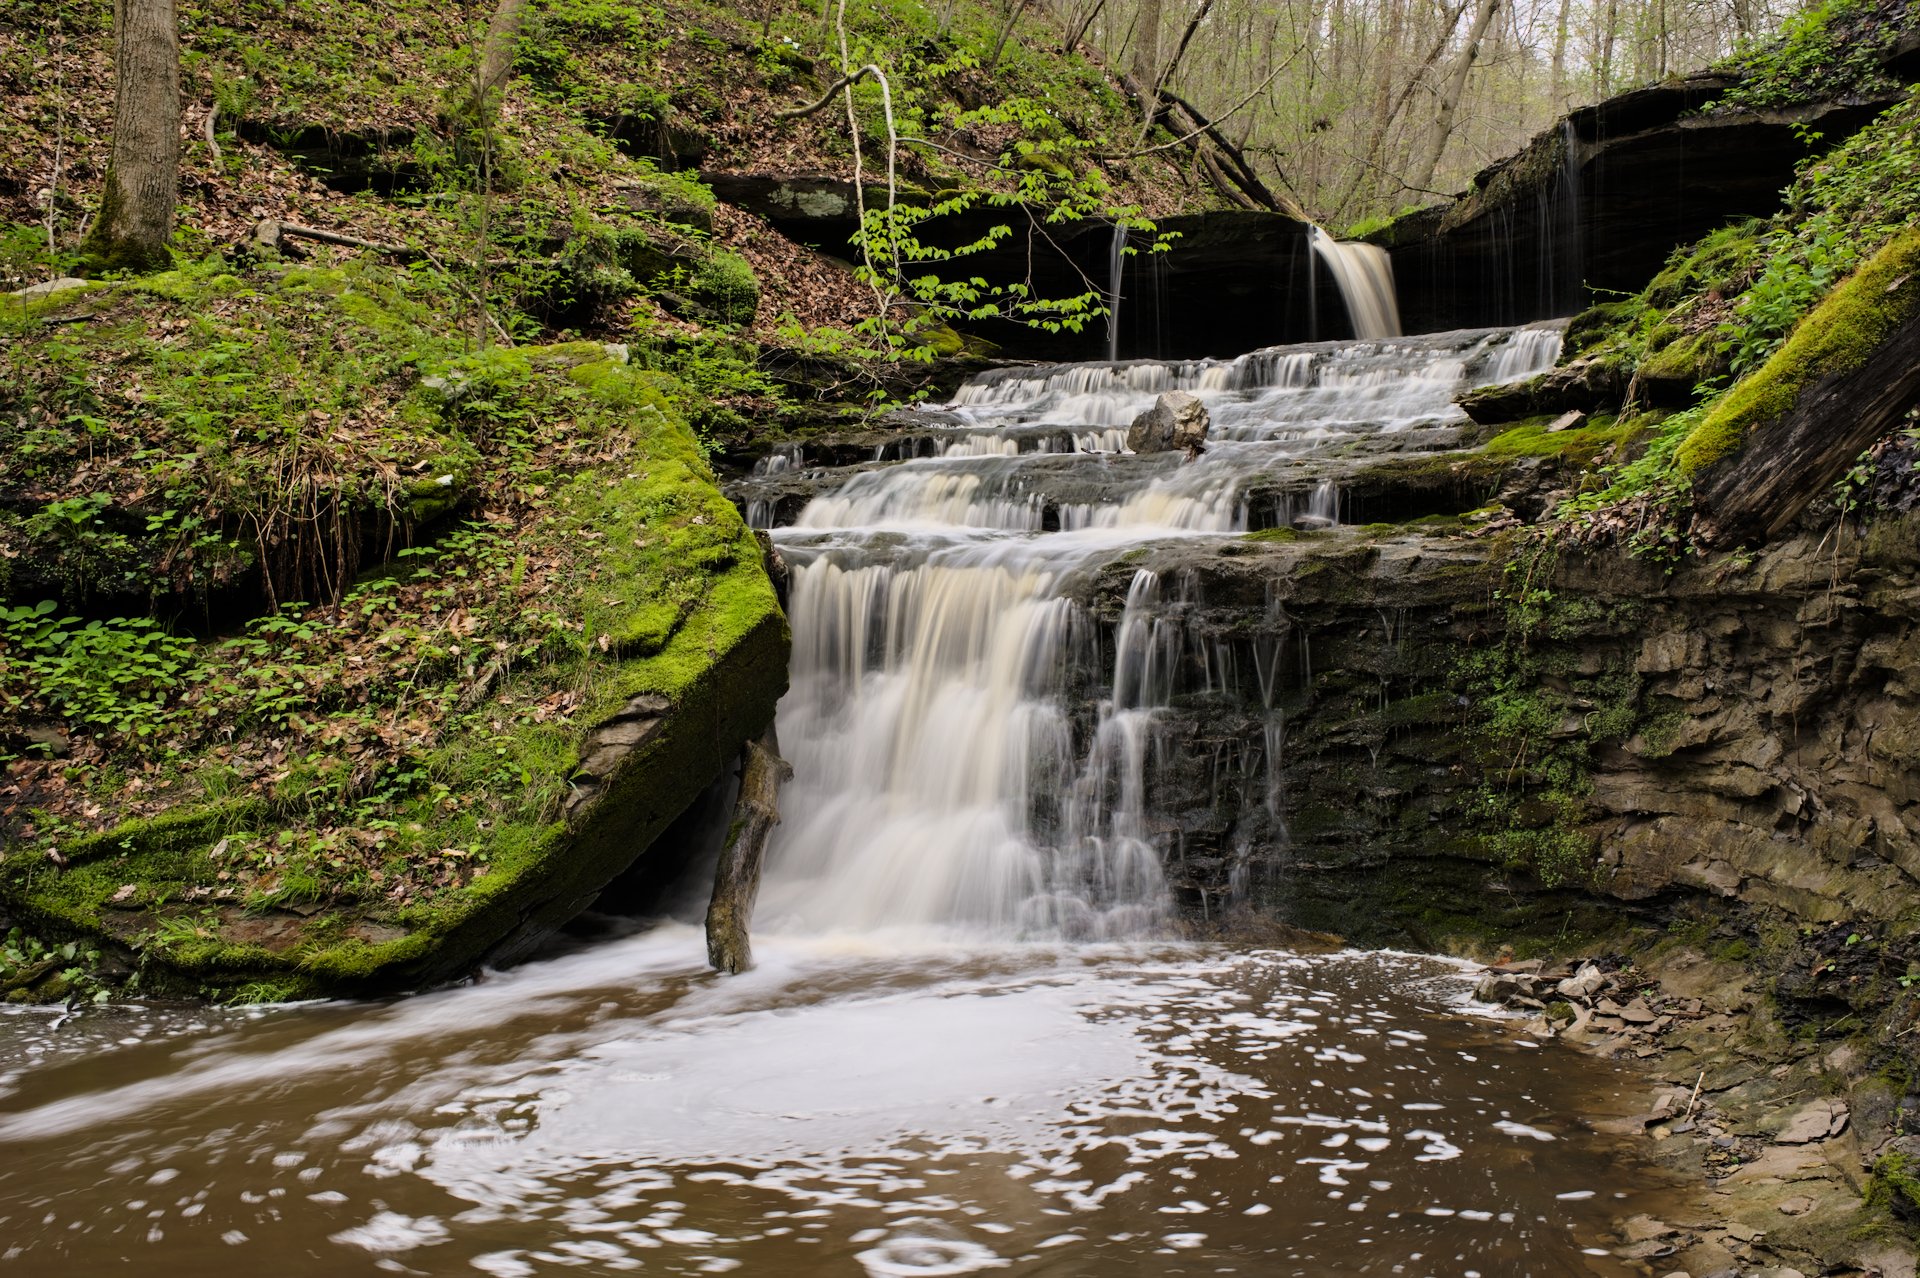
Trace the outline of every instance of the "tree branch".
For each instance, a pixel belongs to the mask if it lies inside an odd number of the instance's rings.
[[[870,73],[877,73],[877,68],[869,64],[836,80],[819,99],[803,107],[775,112],[775,119],[801,119],[816,113],[825,107],[842,90],[850,87]]]

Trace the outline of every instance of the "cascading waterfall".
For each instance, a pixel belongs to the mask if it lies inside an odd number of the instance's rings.
[[[1535,327],[1262,350],[1231,360],[1091,364],[986,372],[960,388],[940,420],[934,447],[905,446],[907,460],[825,470],[788,453],[742,487],[753,512],[776,508],[751,488],[804,479],[814,495],[775,539],[793,574],[788,607],[794,638],[791,688],[780,709],[779,741],[795,769],[769,856],[755,927],[813,933],[900,931],[988,937],[1126,937],[1152,932],[1169,910],[1151,798],[1164,717],[1191,666],[1237,678],[1213,653],[1191,651],[1180,620],[1186,602],[1177,583],[1136,569],[1118,619],[1102,623],[1091,608],[1102,578],[1143,542],[1220,538],[1260,524],[1329,528],[1342,513],[1337,468],[1369,448],[1444,447],[1464,418],[1450,400],[1464,386],[1533,375],[1558,357],[1558,329]],[[1164,389],[1189,389],[1210,408],[1209,449],[1190,464],[1173,455],[1134,456],[1122,450],[1125,425]],[[1278,769],[1284,730],[1276,712],[1263,743],[1267,768]],[[1271,710],[1271,668],[1255,670]]]
[[[1377,246],[1339,241],[1315,224],[1309,230],[1312,251],[1318,259],[1325,262],[1339,289],[1357,338],[1378,339],[1400,336],[1401,328],[1390,258],[1386,251]]]

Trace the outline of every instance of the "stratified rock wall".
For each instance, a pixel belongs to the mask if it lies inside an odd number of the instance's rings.
[[[1134,568],[1158,571],[1185,639],[1181,692],[1164,718],[1152,791],[1174,884],[1190,917],[1216,920],[1238,899],[1264,914],[1374,942],[1439,945],[1584,924],[1599,930],[1624,914],[1660,917],[1685,901],[1717,901],[1792,925],[1898,918],[1920,902],[1920,520],[1907,517],[1785,541],[1753,557],[1686,565],[1671,574],[1622,552],[1562,557],[1539,568],[1543,618],[1524,639],[1538,684],[1493,692],[1467,674],[1474,657],[1517,642],[1507,605],[1516,585],[1492,539],[1341,532],[1220,548],[1154,551],[1101,583],[1097,605],[1116,614]],[[1550,891],[1513,861],[1516,838],[1552,828],[1555,817],[1507,783],[1551,745],[1581,746],[1583,809],[1569,832],[1590,846],[1591,888],[1572,877]],[[1536,697],[1559,712],[1541,742],[1488,736],[1489,701],[1496,696]]]
[[[1483,169],[1465,195],[1406,216],[1370,239],[1390,249],[1407,331],[1419,332],[1522,322],[1576,314],[1600,294],[1637,292],[1659,271],[1671,249],[1738,218],[1771,214],[1808,150],[1808,136],[1829,147],[1853,134],[1899,97],[1844,103],[1811,102],[1776,110],[1699,113],[1738,82],[1728,77],[1700,74],[1623,94],[1572,113],[1518,154]]]

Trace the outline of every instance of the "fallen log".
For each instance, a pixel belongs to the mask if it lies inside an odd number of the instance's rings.
[[[299,238],[332,245],[370,250],[405,260],[429,256],[422,250],[401,244],[367,239],[347,234],[274,219],[265,219],[256,224],[252,237],[255,248],[280,250],[286,238]]]
[[[792,774],[791,766],[779,756],[775,729],[770,725],[760,739],[747,744],[744,753],[740,791],[726,843],[716,869],[713,893],[706,919],[707,947],[711,967],[734,975],[752,967],[749,929],[767,842],[780,819],[777,804],[779,788]]]
[[[1123,89],[1136,100],[1144,116],[1153,122],[1164,122],[1176,136],[1186,140],[1207,179],[1217,192],[1239,207],[1250,210],[1277,212],[1307,220],[1294,201],[1276,195],[1265,185],[1241,150],[1187,100],[1163,88],[1149,89],[1132,76],[1121,72],[1118,77]]]
[[[1920,398],[1920,228],[1892,240],[1799,323],[1785,344],[1760,369],[1743,380],[1696,426],[1676,452],[1676,464],[1692,482],[1697,534],[1710,543],[1754,542],[1778,535],[1847,472],[1863,451],[1899,425]]]

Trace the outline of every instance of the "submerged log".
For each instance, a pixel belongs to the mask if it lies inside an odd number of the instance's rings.
[[[1763,367],[1737,386],[1691,433],[1675,455],[1678,465],[1692,480],[1700,534],[1715,542],[1761,541],[1780,533],[1848,471],[1862,452],[1899,425],[1920,397],[1920,230],[1911,230],[1889,243],[1800,323],[1784,346]]]
[[[716,870],[714,888],[706,920],[708,956],[712,968],[736,974],[751,967],[749,927],[759,884],[766,843],[780,819],[777,804],[779,788],[793,774],[790,765],[779,756],[775,729],[770,725],[762,737],[745,746],[741,787],[729,833]]]

